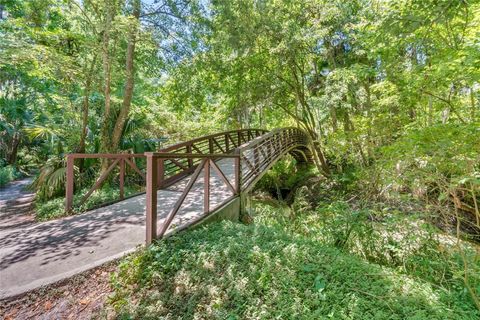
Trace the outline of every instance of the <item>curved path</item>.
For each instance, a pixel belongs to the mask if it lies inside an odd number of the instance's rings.
[[[32,177],[23,179],[11,182],[5,186],[0,188],[0,231],[8,230],[8,229],[20,227],[25,227],[34,223],[33,207],[34,193],[31,191],[25,189],[32,181]]]

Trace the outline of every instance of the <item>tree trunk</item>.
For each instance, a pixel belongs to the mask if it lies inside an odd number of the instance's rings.
[[[102,43],[103,70],[104,76],[104,93],[105,105],[104,114],[101,137],[101,147],[102,151],[108,153],[111,149],[110,137],[110,133],[111,101],[111,71],[110,48],[110,38],[111,26],[113,18],[113,4],[107,0],[105,4],[106,15],[105,20]]]
[[[126,67],[125,71],[126,77],[122,107],[116,120],[112,138],[111,146],[113,150],[117,150],[121,139],[124,126],[129,114],[133,95],[135,71],[134,68],[134,60],[139,18],[141,9],[141,4],[140,0],[134,0],[133,7],[134,26],[131,29],[128,41],[126,57]]]
[[[17,132],[16,131],[13,135],[10,145],[8,154],[7,155],[7,163],[10,165],[15,165],[17,158],[18,149],[20,142],[20,134]]]
[[[324,156],[320,142],[318,140],[314,140],[313,143],[313,147],[314,159],[316,163],[317,168],[323,173],[325,177],[329,177],[331,174],[330,170],[327,163],[325,156]]]
[[[82,110],[82,126],[80,140],[77,150],[78,153],[85,153],[86,147],[86,140],[88,123],[89,111],[89,98],[91,90],[91,86],[94,68],[96,63],[96,55],[92,58],[92,62],[86,78],[85,85],[83,101]],[[79,171],[83,171],[84,160],[82,157],[79,161]]]

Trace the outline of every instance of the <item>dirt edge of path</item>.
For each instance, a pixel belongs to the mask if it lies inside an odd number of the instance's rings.
[[[110,274],[116,271],[120,260],[118,259],[52,284],[29,291],[20,295],[0,300],[0,319],[8,320],[17,319],[90,319],[95,318],[110,319],[114,319],[114,313],[112,309],[108,307],[107,302],[109,296],[112,292],[112,288],[110,284]]]

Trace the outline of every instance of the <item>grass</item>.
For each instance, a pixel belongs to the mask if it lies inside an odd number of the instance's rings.
[[[438,231],[409,223],[418,220],[406,217],[404,222],[390,220],[388,212],[377,218],[379,222],[372,222],[372,212],[355,211],[342,202],[322,205],[316,210],[300,211],[258,206],[254,223],[250,225],[228,222],[214,223],[188,232],[184,232],[162,241],[127,258],[121,263],[119,272],[111,277],[115,292],[111,301],[120,319],[400,319],[478,319],[480,315],[461,282],[462,267],[454,253],[445,245],[444,254],[438,254],[439,239],[431,236]],[[420,230],[416,236],[411,236],[411,230]]]
[[[82,206],[78,206],[83,196],[88,190],[84,189],[79,191],[74,194],[74,209],[73,213],[65,213],[65,197],[60,197],[45,201],[36,201],[36,219],[40,221],[45,221],[62,217],[73,214],[84,212],[99,205],[112,201],[118,200],[119,194],[119,189],[107,185],[102,188],[94,191]],[[139,192],[137,189],[129,186],[125,186],[125,197]]]

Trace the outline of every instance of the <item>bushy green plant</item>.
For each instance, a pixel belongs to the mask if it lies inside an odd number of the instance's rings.
[[[17,178],[18,177],[18,173],[14,167],[12,166],[7,166],[3,167],[0,167],[0,187],[5,185],[9,182]]]
[[[61,195],[65,194],[66,167],[65,158],[58,156],[60,157],[53,157],[47,160],[45,164],[41,168],[39,173],[33,182],[32,185],[36,192],[37,200],[41,201],[45,201]]]
[[[376,188],[385,195],[394,196],[399,193],[412,195],[418,198],[430,200],[436,200],[440,198],[453,200],[452,194],[456,193],[468,207],[474,208],[471,192],[463,192],[461,188],[470,188],[476,195],[480,194],[480,131],[478,124],[465,125],[461,124],[442,124],[420,129],[412,129],[394,143],[381,149],[381,156],[372,172],[366,169],[359,183],[363,184],[373,178],[376,184]]]
[[[81,213],[106,203],[118,200],[119,196],[119,189],[108,185],[107,185],[102,188],[94,191],[83,205],[79,206],[79,204],[83,196],[89,189],[82,189],[75,193],[74,198],[74,208],[73,212],[65,213],[65,197],[59,197],[43,201],[36,201],[36,219],[40,221],[44,221],[62,217],[71,214]],[[126,196],[134,194],[138,192],[137,188],[126,186],[124,190]]]
[[[290,203],[293,202],[293,196],[296,191],[295,189],[302,186],[310,177],[315,177],[317,173],[313,167],[314,166],[306,167],[299,167],[294,159],[290,157],[288,157],[279,161],[272,166],[258,182],[255,187],[256,190],[268,192],[269,194],[282,201],[289,200]],[[290,200],[285,198],[290,195]]]

